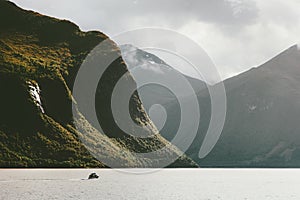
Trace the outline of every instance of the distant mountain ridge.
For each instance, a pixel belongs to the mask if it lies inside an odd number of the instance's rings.
[[[203,159],[199,159],[198,154],[200,148],[199,144],[202,144],[209,122],[210,114],[202,115],[203,124],[200,123],[200,128],[197,136],[194,142],[186,153],[197,162],[200,166],[211,167],[300,167],[300,127],[297,120],[300,116],[300,105],[298,100],[300,92],[300,52],[296,45],[281,53],[261,66],[249,70],[234,77],[228,79],[223,82],[226,90],[227,102],[227,111],[225,124],[220,139],[208,156]],[[197,95],[203,112],[209,113],[211,112],[205,108],[210,107],[208,91],[204,90]]]
[[[201,81],[196,81],[193,87],[197,87],[197,82],[201,88],[195,91],[200,105],[201,118],[198,133],[193,143],[185,153],[203,167],[300,167],[300,127],[297,120],[300,119],[300,105],[298,100],[300,97],[300,52],[298,46],[296,45],[284,51],[261,66],[252,69],[224,81],[227,98],[227,112],[225,125],[220,138],[216,145],[209,155],[203,159],[199,158],[198,154],[209,124],[211,113],[211,105],[209,93],[207,87],[202,87]],[[168,114],[168,119],[161,132],[164,137],[170,140],[174,137],[180,121],[180,107],[175,98],[166,98],[167,90],[161,91],[158,87],[153,86],[140,91],[142,100],[145,104],[146,110],[154,104],[159,103],[163,104]],[[154,56],[141,50],[137,50],[138,62],[132,63],[124,56],[125,60],[129,66],[136,67],[141,66],[141,60],[147,62]],[[149,63],[149,69],[157,67],[159,63],[168,64],[158,58],[155,58],[155,63]],[[186,101],[189,102],[189,97],[186,97]]]
[[[227,119],[220,139],[216,146],[208,157],[198,163],[208,166],[214,166],[261,167],[300,167],[300,134],[299,136],[300,127],[297,120],[300,116],[300,105],[298,101],[300,92],[300,52],[296,45],[281,53],[266,63],[256,68],[250,70],[237,76],[224,81],[226,91],[228,106]]]

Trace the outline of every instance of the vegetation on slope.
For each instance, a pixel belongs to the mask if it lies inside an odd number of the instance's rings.
[[[80,131],[75,129],[72,113],[72,104],[74,100],[71,91],[78,68],[90,51],[103,40],[108,39],[104,34],[95,31],[83,32],[74,24],[68,21],[51,18],[34,12],[22,10],[12,3],[5,1],[0,1],[0,89],[1,93],[0,102],[0,167],[105,167],[105,165],[93,157],[82,144],[78,138],[88,132],[98,136],[94,138],[87,138],[94,144],[93,148],[98,150],[101,157],[119,162],[119,167],[154,167],[160,160],[145,162],[134,157],[132,152],[147,152],[169,145],[166,156],[182,154],[179,150],[172,146],[156,132],[153,126],[153,137],[144,139],[131,137],[122,132],[114,122],[109,106],[112,89],[118,79],[128,70],[121,57],[111,64],[104,76],[104,84],[99,85],[96,96],[97,102],[96,108],[99,121],[104,124],[106,135],[99,132],[80,112],[84,108],[78,108],[78,114],[81,127]],[[131,99],[131,115],[139,124],[152,124],[145,111],[136,92]],[[196,166],[194,162],[183,155],[171,166],[182,166],[187,167]],[[111,40],[111,44],[106,50],[120,55],[118,48]],[[127,84],[131,87],[136,87],[135,82],[132,78]]]

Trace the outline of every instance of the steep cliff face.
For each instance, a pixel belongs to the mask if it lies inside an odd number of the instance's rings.
[[[105,167],[104,163],[94,158],[80,141],[79,136],[89,132],[97,133],[97,138],[93,142],[94,147],[99,147],[101,156],[116,161],[119,167],[154,167],[160,160],[145,162],[133,156],[132,152],[149,152],[167,146],[166,157],[182,154],[179,150],[171,145],[159,135],[143,108],[137,92],[133,93],[130,103],[130,114],[137,124],[144,125],[152,125],[153,136],[144,139],[130,136],[122,131],[114,121],[110,108],[110,100],[112,91],[119,78],[128,71],[120,55],[118,47],[111,41],[106,51],[118,54],[119,58],[112,63],[106,71],[98,86],[96,96],[96,110],[98,119],[102,126],[105,134],[94,128],[92,123],[84,115],[84,107],[77,108],[80,124],[80,130],[75,129],[72,112],[72,103],[77,101],[72,97],[72,89],[77,72],[81,64],[90,51],[103,40],[109,39],[103,34],[99,32],[83,32],[74,24],[68,21],[51,18],[34,12],[22,10],[12,3],[5,1],[0,1],[0,90],[1,94],[0,103],[0,167]],[[191,160],[183,155],[170,166],[192,167],[197,165]],[[136,87],[133,78],[128,78],[128,87]]]

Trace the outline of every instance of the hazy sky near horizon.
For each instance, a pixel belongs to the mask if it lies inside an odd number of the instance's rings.
[[[79,25],[82,30],[99,30],[110,36],[116,35],[122,32],[134,29],[146,27],[160,27],[174,30],[185,35],[195,41],[205,50],[217,67],[222,77],[226,78],[261,64],[292,45],[299,43],[300,29],[300,0],[163,0],[159,1],[141,0],[58,0],[48,0],[44,1],[32,0],[11,0],[23,8],[33,10],[47,15],[70,20]]]

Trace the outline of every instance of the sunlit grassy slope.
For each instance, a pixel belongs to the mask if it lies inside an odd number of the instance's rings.
[[[0,0],[0,135],[0,167],[105,167],[104,163],[94,158],[80,142],[79,136],[89,133],[98,137],[88,137],[93,147],[101,157],[120,163],[118,167],[152,167],[159,166],[160,160],[141,160],[133,156],[132,152],[149,152],[168,145],[165,157],[177,155],[181,155],[180,151],[159,135],[144,110],[137,93],[133,95],[130,105],[131,114],[137,124],[144,125],[151,125],[154,133],[152,137],[144,139],[128,136],[119,129],[112,118],[112,114],[109,109],[110,97],[114,84],[123,74],[127,72],[127,68],[121,57],[111,64],[104,76],[103,84],[99,85],[96,96],[97,102],[96,108],[99,121],[103,124],[103,128],[107,134],[101,133],[93,127],[78,107],[78,119],[80,131],[75,128],[72,113],[72,102],[77,101],[72,98],[72,89],[75,76],[79,67],[87,55],[98,43],[109,38],[100,32],[93,31],[89,32],[83,32],[74,24],[68,21],[51,18],[34,12],[22,10],[12,3]],[[183,155],[170,166],[195,167],[195,162]],[[119,54],[119,48],[111,41],[106,51]],[[37,90],[40,89],[39,93],[41,100],[41,105],[34,96],[32,90]],[[132,78],[128,84],[135,88],[135,83]]]

